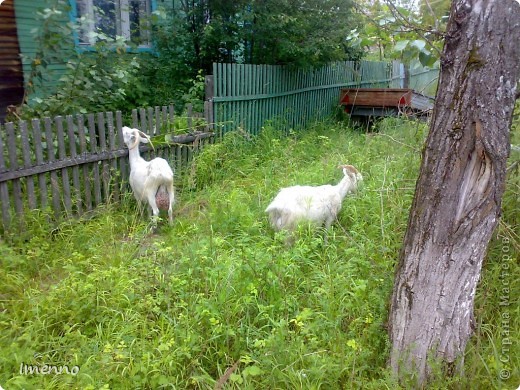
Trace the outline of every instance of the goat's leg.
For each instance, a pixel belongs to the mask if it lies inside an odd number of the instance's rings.
[[[327,245],[328,241],[328,236],[329,230],[333,222],[335,217],[330,217],[326,219],[324,227],[324,244]]]
[[[156,224],[159,217],[159,209],[156,203],[156,200],[155,195],[156,191],[150,190],[149,190],[147,194],[147,199],[150,206],[152,210],[152,219],[154,224]]]
[[[169,200],[168,216],[169,220],[169,224],[172,225],[173,223],[173,212],[172,210],[175,199],[175,196],[173,183],[171,183],[168,188]]]

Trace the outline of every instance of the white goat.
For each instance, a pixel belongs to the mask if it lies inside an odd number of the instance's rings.
[[[150,141],[147,135],[137,129],[126,127],[122,127],[123,139],[129,150],[130,175],[129,181],[135,197],[139,203],[146,201],[150,204],[154,218],[159,216],[159,209],[168,210],[169,223],[172,224],[173,220],[172,208],[174,204],[174,200],[173,171],[166,160],[158,157],[150,161],[146,161],[139,154],[139,143],[149,143]]]
[[[275,231],[279,231],[284,229],[291,232],[295,230],[298,224],[302,222],[310,222],[318,226],[324,226],[327,230],[336,218],[342,206],[342,201],[347,194],[356,190],[358,182],[362,180],[362,175],[351,165],[341,165],[344,176],[340,182],[336,185],[308,186],[294,186],[281,189],[278,194],[265,210],[269,215],[270,222]],[[325,242],[327,238],[325,235]]]

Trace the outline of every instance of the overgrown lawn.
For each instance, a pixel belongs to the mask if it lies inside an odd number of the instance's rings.
[[[386,367],[389,349],[386,324],[394,271],[407,222],[427,125],[390,118],[380,123],[377,132],[365,133],[334,122],[317,124],[305,131],[283,135],[270,125],[253,141],[239,132],[227,135],[223,142],[206,148],[195,160],[191,169],[179,176],[175,226],[162,225],[157,233],[151,235],[145,218],[138,216],[131,195],[120,205],[109,205],[88,219],[67,221],[54,228],[45,222],[45,217],[35,212],[24,231],[11,233],[0,244],[0,385],[6,389],[27,388],[69,389],[192,388],[212,389],[230,368],[224,387],[240,389],[354,389],[398,388]],[[511,170],[504,205],[504,217],[486,261],[475,307],[477,328],[466,355],[466,376],[433,384],[433,388],[515,388],[520,381],[519,344],[506,345],[504,331],[507,326],[511,340],[518,340],[519,269],[518,265],[519,189],[518,171]],[[354,164],[365,178],[358,192],[347,198],[325,246],[321,233],[303,226],[293,247],[286,247],[283,233],[273,234],[263,210],[281,187],[290,185],[336,183],[342,176],[337,164]],[[24,366],[80,367],[76,374],[25,375]],[[508,305],[500,305],[506,283],[509,290]],[[508,370],[510,378],[500,379],[500,370]]]

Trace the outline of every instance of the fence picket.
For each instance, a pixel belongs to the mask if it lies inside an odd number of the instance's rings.
[[[89,165],[83,163],[82,167],[83,187],[84,203],[86,210],[90,211],[93,207],[92,202],[92,189],[90,177],[89,172],[89,167],[93,167],[93,164]],[[87,146],[84,118],[83,115],[77,115],[77,121],[78,131],[80,150],[80,154],[84,156],[88,153]]]
[[[187,104],[187,129],[188,133],[191,133],[193,130],[192,118],[193,114],[193,107],[191,103]]]
[[[88,126],[90,141],[90,151],[94,154],[98,154],[98,142],[96,132],[96,127],[94,114],[88,114],[87,118],[88,122]],[[93,165],[93,173],[94,195],[94,199],[95,205],[100,204],[102,201],[101,189],[100,174],[99,166],[96,162]]]
[[[133,109],[131,113],[132,120],[132,124],[131,127],[134,128],[139,128],[138,119],[137,109]]]
[[[32,166],[30,146],[29,137],[27,126],[27,122],[24,121],[20,123],[20,133],[22,144],[22,152],[24,164],[25,169]],[[36,201],[34,181],[34,177],[29,175],[26,179],[26,189],[28,205],[30,209],[36,209]]]
[[[101,153],[106,152],[107,150],[106,125],[104,113],[98,113],[97,118],[97,131],[99,135],[99,144]],[[103,160],[101,164],[102,166],[102,178],[103,188],[102,197],[103,201],[109,200],[110,194],[110,168],[108,160]]]
[[[116,141],[116,137],[114,129],[114,120],[112,112],[106,112],[106,123],[108,131],[108,151],[114,151],[118,149]],[[111,185],[109,191],[113,196],[115,201],[118,202],[120,201],[120,190],[119,186],[112,183],[109,178],[108,181]],[[117,160],[115,159],[111,159],[109,167],[114,174],[119,173],[118,168]],[[109,174],[110,178],[113,175]]]
[[[36,119],[32,119],[32,131],[34,143],[36,164],[41,165],[44,163],[41,132],[40,121]],[[48,196],[47,187],[47,174],[43,173],[38,175],[38,188],[40,196],[40,206],[42,209],[46,209],[48,205],[48,201],[47,196]]]
[[[81,215],[83,211],[82,200],[82,194],[80,181],[79,174],[79,166],[73,166],[71,170],[72,170],[72,181],[74,189],[76,213],[79,215]],[[75,126],[73,122],[73,118],[71,115],[67,115],[66,119],[67,127],[67,132],[70,157],[74,160],[77,156],[76,138],[75,131]]]
[[[62,187],[63,201],[66,213],[70,215],[72,208],[71,194],[69,176],[69,168],[63,168],[61,171]],[[66,155],[66,151],[65,147],[63,125],[63,119],[61,116],[57,116],[55,121],[56,125],[56,129],[58,144],[58,158],[61,160],[65,159]]]
[[[156,125],[155,127],[153,122],[154,116],[154,112],[152,108],[150,107],[145,111],[147,112],[148,128],[148,133],[150,136],[151,137],[155,136],[157,133]]]
[[[160,109],[159,107],[155,107],[154,113],[155,115],[155,134],[158,135],[162,134],[163,130],[162,127],[163,127],[162,125],[160,113]]]
[[[146,115],[146,111],[144,108],[140,108],[139,111],[139,116],[140,126],[138,127],[142,132],[146,133],[148,132],[147,125]]]
[[[52,124],[50,118],[44,118],[45,136],[45,143],[47,151],[47,161],[51,163],[56,160],[56,156],[54,146],[54,142],[52,128]],[[60,192],[58,176],[56,171],[52,171],[50,174],[51,187],[52,197],[52,208],[56,217],[61,213],[61,207]]]
[[[122,115],[121,111],[116,111],[116,124],[117,144],[120,150],[126,148],[126,145],[124,143],[122,132],[123,122]],[[121,182],[121,186],[123,186],[129,175],[129,171],[130,171],[128,162],[127,158],[119,158],[119,163],[120,177],[122,178]]]
[[[10,213],[10,200],[8,188],[8,183],[5,181],[0,181],[0,201],[2,213],[2,222],[5,227],[9,227],[11,218]],[[2,125],[0,125],[0,172],[8,171],[7,169],[4,157],[4,143],[2,137]]]
[[[13,123],[6,123],[7,142],[7,146],[9,159],[9,166],[10,170],[14,170],[18,169],[17,152],[16,140]],[[13,196],[14,200],[15,210],[17,214],[21,214],[23,211],[23,207],[21,185],[20,179],[15,179],[17,180],[13,180]]]

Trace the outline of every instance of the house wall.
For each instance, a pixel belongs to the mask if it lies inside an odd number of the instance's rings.
[[[20,51],[16,28],[16,23],[14,5],[14,0],[5,0],[0,6],[0,123],[2,123],[6,114],[7,107],[11,105],[19,105],[22,101],[24,92],[22,66],[19,54]]]
[[[31,66],[39,50],[41,50],[41,42],[35,37],[36,29],[42,30],[44,26],[38,15],[43,9],[57,3],[54,1],[14,0],[17,28],[25,86],[30,82],[34,84],[34,90],[29,90],[31,93],[30,97],[50,95],[55,91],[61,77],[66,70],[66,51],[52,59],[47,66],[48,72],[45,72],[45,78],[41,80],[31,74],[32,70]],[[67,0],[59,2],[63,5],[62,13],[56,18],[62,23],[69,23],[70,17]],[[68,47],[73,48],[74,41],[72,36],[56,44],[62,48]]]
[[[67,70],[67,62],[73,50],[81,50],[78,45],[78,38],[71,31],[70,36],[62,37],[51,50],[45,49],[45,57],[49,62],[46,66],[43,79],[38,78],[32,68],[33,60],[38,57],[38,52],[42,50],[42,36],[38,34],[54,29],[58,26],[64,26],[74,20],[76,0],[5,0],[14,4],[14,10],[16,14],[16,25],[23,72],[23,79],[29,98],[49,96],[55,92],[59,84],[59,80]],[[44,9],[57,5],[62,14],[53,16],[53,22],[46,26],[38,14]],[[158,4],[167,8],[171,7],[175,0],[151,0],[152,11],[156,9]],[[49,44],[49,38],[45,38],[45,43]],[[32,88],[26,88],[30,84]]]

